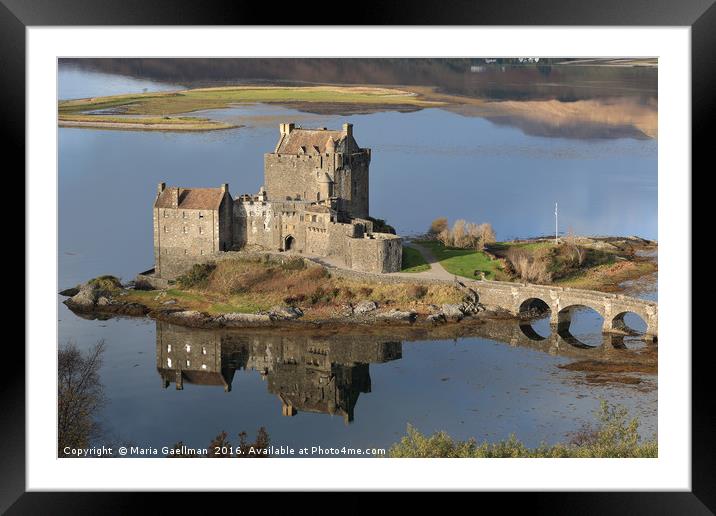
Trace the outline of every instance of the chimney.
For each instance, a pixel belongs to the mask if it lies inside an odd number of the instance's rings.
[[[349,123],[344,123],[343,126],[343,131],[342,131],[344,136],[352,136],[352,134],[353,124]]]
[[[224,183],[221,185],[221,189],[222,193],[225,193],[229,191],[229,185],[228,183]]]
[[[166,183],[164,182],[160,182],[159,184],[158,182],[157,193],[157,194],[161,194],[165,189],[166,187]]]
[[[178,208],[179,200],[179,187],[175,187],[177,188],[172,188],[172,207],[174,208]]]
[[[288,135],[295,127],[295,123],[291,122],[293,123],[284,123],[280,124],[280,134],[283,135]]]

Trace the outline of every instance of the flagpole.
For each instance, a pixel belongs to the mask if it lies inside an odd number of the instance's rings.
[[[558,204],[556,200],[555,205],[555,245],[558,245]]]

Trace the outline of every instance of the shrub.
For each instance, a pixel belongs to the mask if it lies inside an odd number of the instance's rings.
[[[292,295],[284,298],[283,300],[285,304],[290,305],[294,305],[302,302],[305,301],[306,297],[304,294],[298,294],[296,295]]]
[[[532,253],[524,249],[518,248],[510,248],[507,253],[507,259],[515,273],[522,279],[529,282],[538,283],[549,283],[552,279],[549,270],[549,263],[548,254],[542,251]]]
[[[177,284],[182,288],[200,288],[205,287],[208,283],[209,277],[216,268],[216,264],[213,262],[208,262],[206,263],[194,264],[190,270],[176,279]]]
[[[412,284],[408,286],[406,293],[409,298],[416,299],[422,299],[428,292],[428,287],[422,285]]]
[[[92,279],[88,281],[88,284],[96,288],[103,290],[108,290],[110,291],[115,290],[123,288],[120,281],[117,277],[110,275],[104,275]]]
[[[373,292],[373,289],[369,287],[360,287],[359,290],[360,295],[365,298],[369,297]]]
[[[287,260],[286,260],[281,263],[281,269],[288,271],[293,271],[302,270],[306,269],[306,265],[303,259],[299,258],[292,258]]]
[[[439,458],[530,458],[542,457],[553,458],[564,457],[593,458],[649,458],[658,456],[658,445],[655,437],[642,442],[638,432],[639,423],[637,419],[627,420],[627,409],[619,406],[613,406],[602,399],[598,413],[598,422],[595,426],[579,431],[579,436],[565,444],[561,443],[550,446],[543,444],[535,448],[528,448],[513,435],[507,439],[493,443],[484,442],[479,444],[474,438],[463,441],[454,440],[446,432],[437,432],[429,436],[422,434],[409,424],[406,435],[388,450],[388,457]]]
[[[448,219],[445,217],[440,217],[433,220],[428,230],[428,234],[432,236],[437,236],[442,232],[448,229]]]
[[[373,223],[373,231],[379,233],[383,233],[396,234],[395,228],[387,223],[384,219],[380,219],[371,217],[366,218]]]

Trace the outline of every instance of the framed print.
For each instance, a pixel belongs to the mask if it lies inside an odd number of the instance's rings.
[[[4,0],[0,13],[8,147],[26,167],[26,349],[15,356],[5,392],[3,509],[21,513],[77,508],[90,513],[141,502],[131,491],[548,491],[533,500],[536,508],[553,511],[555,496],[582,510],[707,513],[713,509],[713,422],[703,368],[708,361],[691,337],[691,170],[703,152],[712,104],[714,8],[706,2],[644,10],[635,4],[567,6],[545,1],[527,13],[481,3],[382,9],[378,20],[361,10],[344,26],[322,17],[311,26],[284,26],[292,16],[243,10],[240,5],[121,8],[119,3],[85,5],[69,0],[49,5]]]

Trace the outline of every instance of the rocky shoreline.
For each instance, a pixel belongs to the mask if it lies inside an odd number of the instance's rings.
[[[230,312],[215,315],[174,306],[177,302],[173,300],[163,303],[163,307],[153,309],[141,303],[124,301],[122,297],[132,287],[106,288],[95,282],[90,281],[77,287],[60,291],[60,295],[67,297],[63,302],[71,311],[80,315],[149,317],[153,319],[193,328],[247,328],[289,326],[300,326],[313,327],[329,325],[343,326],[350,325],[390,326],[395,325],[417,325],[434,326],[488,318],[506,318],[506,313],[488,310],[479,302],[477,294],[467,287],[462,303],[434,306],[430,314],[420,314],[414,310],[384,307],[371,300],[365,300],[337,307],[334,315],[320,319],[304,319],[304,311],[298,306],[285,305],[275,306],[268,310],[251,313]]]

